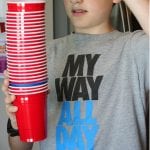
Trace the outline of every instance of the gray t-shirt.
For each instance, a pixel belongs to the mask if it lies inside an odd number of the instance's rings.
[[[49,43],[48,58],[49,86],[51,91],[48,100],[48,138],[40,143],[41,150],[146,150],[147,140],[147,129],[146,118],[148,111],[148,100],[146,97],[149,88],[148,85],[148,37],[141,31],[137,31],[133,33],[123,33],[116,31],[100,35],[78,34],[72,34],[62,38],[53,41]]]

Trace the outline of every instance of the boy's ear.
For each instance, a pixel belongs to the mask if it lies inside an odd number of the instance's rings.
[[[114,5],[115,4],[121,2],[123,0],[113,0]]]

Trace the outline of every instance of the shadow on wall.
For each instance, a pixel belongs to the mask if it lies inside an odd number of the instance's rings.
[[[131,31],[131,32],[136,30],[141,29],[141,27],[134,16],[131,12],[129,8],[127,7],[123,1],[122,2],[116,5],[114,5],[112,12],[111,19],[113,26],[117,29],[122,32]]]

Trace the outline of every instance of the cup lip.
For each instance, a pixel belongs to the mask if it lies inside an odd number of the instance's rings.
[[[46,24],[44,23],[45,24],[40,25],[42,24],[28,26],[27,27],[25,26],[6,26],[6,29],[11,28],[17,28],[15,29],[23,27],[25,28],[36,27],[44,27],[44,29]]]
[[[42,93],[46,93],[44,92],[48,91],[48,89],[44,90],[41,90],[37,92],[29,92],[31,93],[27,92],[20,92],[22,93],[13,92],[9,91],[10,94],[20,95],[20,96],[25,94],[28,95],[32,95]]]
[[[11,22],[6,22],[6,28],[8,24],[11,25],[9,24],[16,26],[14,25],[18,26],[17,25],[19,26],[24,25],[25,26],[29,24],[33,24],[31,25],[36,24],[41,24],[39,23],[45,24],[45,21],[38,21],[34,22],[27,22],[23,23],[25,22],[21,23],[17,23]]]
[[[37,85],[33,87],[34,86],[30,87],[31,86],[27,87],[21,87],[24,89],[29,89],[41,87],[44,86],[42,87],[47,86],[48,86],[48,82],[45,83],[40,85]],[[13,88],[20,89],[20,87],[14,87],[9,85],[10,88]]]
[[[46,65],[43,63],[41,64],[39,64],[35,66],[30,65],[32,66],[23,66],[19,64],[21,66],[16,65],[18,66],[7,65],[8,69],[10,68],[15,69],[17,68],[18,70],[22,69],[26,69],[35,68],[33,69],[43,67]]]
[[[6,14],[6,15],[11,14],[9,15],[14,14],[16,14],[14,15],[19,14],[32,14],[36,13],[34,14],[40,13],[44,13],[45,15],[45,10],[37,10],[39,11],[34,11],[26,12],[22,12],[14,11],[16,12],[12,11],[14,12],[7,11]]]
[[[45,60],[40,62],[28,63],[29,64],[25,63],[19,64],[22,65],[27,65],[25,66],[30,65],[28,66],[32,65],[36,65],[40,64],[45,63],[47,64],[47,60]],[[12,65],[12,63],[7,62],[8,65]],[[15,62],[15,64],[16,64],[16,63]]]
[[[28,76],[36,76],[40,75],[47,76],[47,71],[45,68],[45,70],[33,73],[34,72],[27,72],[29,71],[16,73],[15,71],[15,73],[13,72],[14,73],[10,72],[9,75],[11,77],[15,77],[13,76],[17,77],[15,76],[19,77]],[[11,70],[10,67],[9,70]],[[42,65],[41,67],[43,67]],[[29,69],[31,69],[30,67]],[[28,70],[27,68],[26,70]],[[23,69],[24,69],[24,68],[23,67]],[[18,68],[18,70],[19,70],[19,69]],[[21,70],[21,69],[20,68],[20,70]]]
[[[26,59],[25,60],[35,59],[43,57],[46,57],[46,54],[42,54],[44,55],[39,56],[41,55],[37,56],[29,57],[17,57],[17,61],[19,59],[20,60],[24,59],[22,60]],[[7,55],[7,59],[11,59],[16,60],[16,57],[11,57]]]
[[[19,50],[21,51],[17,50],[15,52],[15,49],[11,50],[7,49],[6,48],[7,52],[6,54],[10,55],[8,54],[12,55],[10,54],[17,55],[32,55],[37,54],[37,52],[47,51],[46,50],[45,46],[44,48],[35,49],[27,50]]]
[[[25,4],[30,4],[33,3],[31,4],[38,3],[45,3],[45,0],[31,0],[33,1],[29,0],[12,0],[14,1],[10,0],[7,0],[7,3],[10,4],[19,4],[17,3],[21,4],[20,3],[24,5]]]
[[[48,59],[45,57],[41,57],[43,58],[37,58],[33,60],[34,59],[28,59],[22,60],[16,59],[10,60],[12,59],[7,59],[8,62],[20,63],[25,62],[23,63],[34,62],[42,61]]]
[[[48,86],[44,86],[46,87],[42,87],[30,89],[23,89],[23,87],[21,91],[20,89],[20,93],[22,91],[30,92],[31,91],[36,91],[43,90],[48,88]],[[17,89],[13,89],[12,87],[11,91],[15,91],[14,92],[19,90],[19,88]]]
[[[39,21],[37,20],[45,19],[45,16],[41,17],[28,19],[29,18],[23,18],[23,19],[24,22],[32,20],[34,21],[35,20]],[[10,19],[6,18],[6,23],[8,23],[10,21],[18,23],[18,21],[22,21],[22,18],[18,19]]]
[[[35,49],[40,47],[41,49],[41,47],[44,48],[46,47],[45,44],[34,46],[30,46],[20,47],[16,48],[18,47],[14,48],[14,46],[12,49],[12,46],[8,46],[6,43],[6,49],[8,50],[13,49],[12,51],[15,50],[16,52],[17,48],[20,52],[22,48],[24,50],[32,49],[36,48]],[[9,48],[10,48],[11,49],[9,49]],[[32,50],[32,51],[33,51],[34,50]]]
[[[22,56],[24,54],[28,55],[32,54],[32,55],[37,52],[44,51],[46,50],[46,47],[40,47],[36,49],[36,47],[34,48],[25,48],[27,49],[17,48],[16,49],[8,48],[7,46],[6,51],[7,49],[7,54],[11,54],[11,53],[15,54],[22,53]]]
[[[40,54],[46,52],[46,50],[44,49],[40,49],[32,52],[22,51],[23,52],[17,51],[20,53],[15,53],[11,51],[7,50],[6,54],[9,55],[14,55],[14,56],[18,55],[22,56],[23,55],[27,56],[30,55],[35,55]]]
[[[37,92],[42,90],[42,91],[47,89],[48,91],[48,87],[44,87],[42,88],[41,88],[29,90],[25,89],[21,90],[18,90],[20,91],[11,89],[11,92],[17,92],[18,91],[18,92],[22,93],[27,92]]]
[[[44,80],[48,77],[43,77],[41,78],[28,80],[21,79],[23,80],[15,80],[9,79],[10,82],[19,83],[23,83],[21,82],[26,83],[39,81]]]
[[[23,74],[28,74],[26,73],[30,74],[28,73],[39,71],[38,73],[45,70],[47,71],[47,66],[45,66],[45,67],[33,69],[23,70],[16,70],[14,69],[12,70],[8,68],[9,74],[14,74],[12,75],[16,74],[16,75],[20,73]]]
[[[37,72],[32,73],[28,72],[30,73],[24,73],[26,74],[20,73],[22,74],[18,73],[11,73],[8,75],[15,75],[13,76],[21,75],[19,76],[23,75],[27,75],[26,76],[33,74],[31,75],[35,75],[39,74],[39,72]],[[44,71],[40,71],[40,73],[46,74],[44,75],[48,76],[47,70],[42,70]]]
[[[6,35],[6,39],[8,40],[8,38],[15,39],[16,39],[20,38],[24,40],[28,39],[32,38],[30,39],[41,37],[45,37],[45,34],[40,35],[42,34],[38,35],[30,36],[28,36],[16,37],[18,36],[13,37],[15,36],[10,36]]]
[[[32,28],[28,29],[7,29],[6,27],[6,32],[17,33],[23,33],[23,35],[25,31],[26,32],[37,31],[35,32],[39,31],[43,31],[44,30],[45,32],[45,27],[40,27],[42,28],[38,28],[30,29]]]
[[[17,60],[21,61],[19,60],[25,60],[38,59],[42,59],[40,58],[45,57],[46,59],[46,55],[42,55],[42,56],[37,57],[39,56],[35,57],[34,56],[32,57],[21,57],[23,58],[19,57],[17,59],[14,57],[8,57],[7,55],[7,59]]]
[[[10,79],[10,84],[8,84],[14,87],[29,87],[43,84],[48,82],[48,78],[44,78],[40,80],[37,79],[33,80],[28,80],[16,81],[18,82],[13,81],[13,83]]]
[[[7,14],[6,12],[7,16],[6,14],[6,20],[7,18],[7,17],[16,18],[20,18],[21,16],[21,18],[25,17],[29,17],[40,16],[45,16],[45,13],[41,13],[37,14],[39,13],[35,14],[31,14],[27,15],[27,16],[21,13],[20,15],[20,13],[16,15]]]
[[[28,76],[22,76],[24,77],[18,76],[16,77],[9,75],[9,79],[18,80],[16,81],[21,80],[28,80],[40,78],[47,78],[47,74],[42,74],[38,75],[34,75],[30,76],[32,75]]]
[[[30,76],[32,75],[28,76],[24,76],[20,77],[21,76],[14,77],[10,75],[9,76],[9,80],[18,80],[16,81],[21,80],[30,80],[40,78],[47,78],[47,74],[41,74],[39,75],[34,75]]]
[[[46,51],[38,51],[40,52],[36,52],[32,54],[33,53],[28,54],[30,53],[22,53],[24,54],[20,53],[19,54],[17,53],[12,53],[6,52],[6,55],[11,57],[12,55],[14,57],[19,55],[20,56],[22,57],[23,56],[27,57],[29,55],[36,55],[47,54]]]
[[[9,62],[17,64],[15,63],[21,63],[19,64],[24,63],[26,63],[27,64],[31,62],[37,62],[46,60],[46,58],[39,58],[41,59],[37,59],[31,60],[33,59],[29,60],[8,60],[7,58],[8,63]]]
[[[19,43],[19,41],[15,43],[10,43],[6,42],[7,47],[9,44],[9,48],[11,46],[15,48],[27,48],[33,46],[37,46],[45,44],[45,40],[42,40],[38,42],[26,43]]]
[[[7,43],[15,43],[22,42],[26,43],[38,41],[43,41],[41,40],[46,41],[46,37],[41,37],[43,38],[40,38],[36,39],[38,38],[32,39],[20,39],[22,40],[17,39],[13,41],[12,42],[12,38],[11,40],[7,38],[6,37]]]
[[[45,33],[45,29],[44,31],[32,32],[28,33],[24,33],[23,35],[21,33],[18,34],[5,32],[7,33],[6,36],[6,38],[8,34],[12,34],[10,35],[15,36],[21,35],[21,38],[23,36],[23,38],[25,34],[26,37],[29,33],[29,35],[34,34],[35,35],[39,34],[43,33],[41,34]]]

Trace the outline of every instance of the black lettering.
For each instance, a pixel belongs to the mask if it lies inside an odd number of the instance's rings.
[[[89,100],[89,96],[87,87],[86,82],[86,77],[78,77],[76,82],[76,86],[75,84],[73,95],[72,100],[79,100],[77,99],[82,98],[84,100]]]
[[[60,86],[60,78],[55,79],[55,84],[57,95],[58,102],[59,101],[67,100],[70,101],[71,100],[71,96],[72,96],[73,89],[75,82],[76,78],[74,77],[70,79],[70,82],[68,86],[68,78],[63,78]]]
[[[85,57],[85,55],[79,55],[76,60],[76,62],[74,56],[75,55],[69,55],[67,61],[64,71],[62,75],[62,77],[66,77],[69,72],[69,76],[75,76],[76,74],[77,73],[77,76],[83,76],[83,69]],[[77,72],[78,71],[78,74]]]
[[[95,80],[95,83],[93,77],[87,77],[88,82],[91,89],[91,96],[92,100],[98,100],[98,90],[102,80],[103,76],[97,76]]]
[[[87,54],[86,56],[88,65],[87,71],[87,75],[90,76],[92,76],[94,71],[94,67],[97,61],[100,56],[100,54],[98,54],[94,55],[93,59],[91,54]]]

